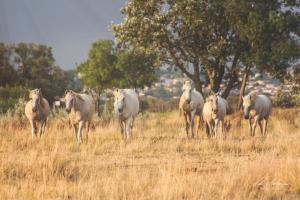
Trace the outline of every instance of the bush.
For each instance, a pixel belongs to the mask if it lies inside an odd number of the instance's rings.
[[[292,91],[287,93],[285,93],[280,90],[279,91],[273,99],[273,102],[274,106],[288,108],[298,106],[300,105],[300,89],[299,85],[295,84],[292,87]]]
[[[20,98],[16,104],[15,104],[13,108],[9,108],[6,112],[6,116],[9,117],[25,118],[25,108],[26,102],[24,98]]]
[[[25,102],[25,98],[27,95],[27,89],[23,87],[19,86],[14,86],[12,87],[6,86],[4,87],[0,87],[0,113],[6,113],[9,109],[10,111],[8,112],[12,112],[14,111],[11,111],[15,109],[15,105],[19,103],[19,99],[22,98]]]

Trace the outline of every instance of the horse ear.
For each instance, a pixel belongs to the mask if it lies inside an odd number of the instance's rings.
[[[120,90],[118,88],[113,91],[113,95],[116,96],[119,92]]]
[[[66,89],[64,94],[66,95],[68,93],[68,89],[67,91]]]

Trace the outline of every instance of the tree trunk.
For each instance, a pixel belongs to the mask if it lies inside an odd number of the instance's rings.
[[[238,60],[240,55],[240,51],[237,51],[237,53],[235,55],[231,66],[230,75],[229,81],[225,90],[222,94],[223,99],[224,98],[227,98],[229,95],[231,90],[234,86],[234,85],[238,80],[238,74],[236,69],[237,63],[238,65]]]
[[[245,70],[245,74],[244,74],[240,90],[239,98],[238,101],[237,110],[240,110],[242,103],[242,98],[244,95],[247,82],[248,77],[250,73],[250,66],[247,66]]]
[[[210,82],[210,81],[208,73],[206,69],[204,69],[204,75],[206,80],[206,84],[205,82],[206,86],[211,83]]]
[[[193,65],[194,65],[194,76],[193,80],[194,80],[196,90],[200,92],[202,95],[202,85],[200,79],[200,73],[199,62],[195,61]]]
[[[219,68],[217,75],[215,78],[216,80],[215,88],[215,92],[218,92],[220,90],[220,86],[222,82],[224,76],[225,70],[225,65],[220,65]]]
[[[229,95],[231,90],[233,87],[235,83],[238,79],[238,76],[236,71],[233,71],[231,75],[228,83],[226,88],[222,94],[221,96],[226,99]]]

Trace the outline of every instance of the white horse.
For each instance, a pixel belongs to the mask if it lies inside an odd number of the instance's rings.
[[[132,131],[134,120],[139,111],[139,103],[138,96],[135,91],[136,90],[130,89],[118,89],[114,91],[114,99],[115,97],[114,106],[115,112],[118,117],[121,130],[122,137],[125,139],[125,138],[129,139],[132,135]]]
[[[52,108],[54,113],[58,113],[59,109],[61,109],[63,106],[63,102],[59,100],[57,100],[53,102],[53,104]]]
[[[42,94],[41,89],[33,89],[35,90],[31,90],[29,96],[32,99],[26,104],[25,109],[25,114],[29,121],[31,125],[32,131],[32,139],[33,139],[37,132],[37,130],[36,132],[37,126],[38,121],[40,124],[39,133],[41,137],[43,133],[44,135],[48,114],[49,116],[49,111],[50,109],[48,101],[44,98],[43,98]]]
[[[250,133],[253,137],[255,135],[255,131],[257,124],[258,123],[260,127],[261,133],[264,136],[266,136],[267,126],[269,117],[272,110],[272,103],[270,99],[265,95],[260,95],[253,93],[251,93],[244,97],[243,98],[244,118],[249,120],[249,125]],[[264,125],[261,124],[264,119]]]
[[[223,135],[224,129],[224,120],[228,107],[227,101],[221,97],[215,94],[213,94],[207,98],[203,108],[203,118],[206,124],[206,131],[209,136],[217,137],[218,127],[220,124],[221,128],[221,135]]]
[[[61,100],[65,102],[66,106],[66,110],[69,116],[70,121],[74,129],[75,136],[79,145],[82,141],[82,132],[86,124],[87,126],[87,140],[88,138],[88,134],[90,126],[92,122],[95,107],[91,96],[87,94],[80,94],[71,90],[65,92],[65,96]]]
[[[192,87],[192,85],[190,81],[185,81],[183,87],[182,86],[183,92],[183,93],[180,99],[179,106],[179,112],[183,112],[186,126],[186,131],[187,137],[189,134],[189,129],[191,129],[191,132],[193,138],[194,136],[194,127],[196,119],[198,118],[196,125],[196,134],[198,134],[203,106],[204,104],[204,100],[202,95]]]

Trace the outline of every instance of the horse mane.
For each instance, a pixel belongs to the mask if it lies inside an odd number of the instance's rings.
[[[44,99],[41,92],[40,94],[39,92],[39,105],[40,105],[42,109],[46,108],[46,103],[45,105]]]
[[[81,95],[77,93],[76,93],[74,93],[75,97],[80,100],[83,101],[85,100],[81,97]]]
[[[250,98],[251,96],[251,101],[254,101],[256,98],[258,94],[257,92],[251,92],[247,95],[249,95]]]

